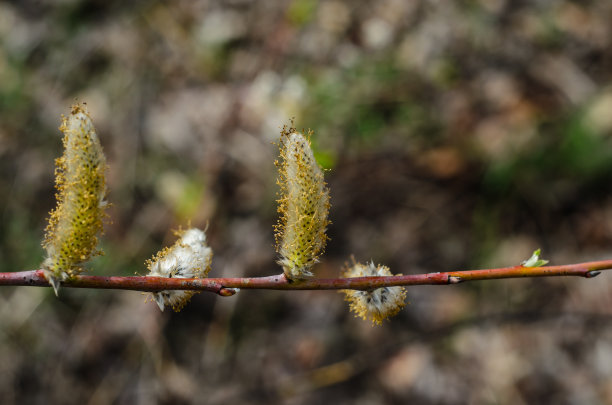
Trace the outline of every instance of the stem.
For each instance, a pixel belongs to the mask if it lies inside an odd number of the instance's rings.
[[[304,281],[290,281],[283,274],[264,277],[242,278],[212,278],[194,279],[151,277],[144,276],[134,277],[111,277],[79,275],[61,283],[62,287],[80,288],[113,289],[155,292],[165,290],[196,290],[213,292],[223,296],[235,295],[235,288],[248,289],[297,290],[333,290],[344,289],[367,290],[381,287],[398,286],[455,284],[466,281],[485,280],[509,278],[566,276],[576,276],[590,278],[597,276],[601,270],[612,270],[612,260],[608,260],[556,266],[529,267],[517,266],[503,268],[432,273],[382,277],[339,278],[333,279],[311,279]],[[43,270],[0,273],[0,286],[29,286],[48,287],[49,285]]]

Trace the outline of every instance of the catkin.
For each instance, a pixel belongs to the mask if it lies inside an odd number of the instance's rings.
[[[147,266],[151,272],[146,276],[174,278],[205,278],[209,272],[213,253],[211,248],[207,245],[205,232],[196,228],[192,228],[186,231],[178,231],[180,237],[171,247],[167,247],[160,251],[152,259],[147,261]],[[169,290],[152,293],[153,298],[162,312],[166,306],[172,307],[175,312],[180,311],[197,291],[175,290]]]
[[[371,290],[362,291],[360,290],[341,290],[345,295],[345,299],[349,302],[351,310],[359,317],[371,320],[373,324],[381,324],[383,320],[395,315],[405,306],[406,291],[405,287],[395,286],[393,287],[382,287]],[[388,267],[382,265],[376,266],[371,262],[365,265],[358,263],[354,263],[352,267],[347,267],[343,273],[343,276],[348,278],[357,277],[382,276],[393,276]]]
[[[75,104],[68,117],[63,117],[60,129],[63,133],[64,154],[56,160],[56,173],[57,207],[51,212],[43,244],[47,256],[42,265],[47,278],[57,293],[61,281],[76,275],[83,271],[81,265],[95,255],[101,254],[101,250],[97,250],[98,236],[102,231],[103,225],[106,187],[105,180],[106,160],[92,121],[84,105]]]
[[[293,128],[285,128],[281,134],[280,145],[280,153],[281,161],[276,163],[279,168],[280,199],[278,198],[280,218],[275,228],[276,234],[276,245],[277,251],[280,255],[279,264],[283,267],[286,277],[292,280],[299,280],[312,275],[310,270],[323,252],[327,240],[326,229],[329,223],[328,219],[329,203],[329,191],[324,180],[323,174],[313,155],[308,139]]]

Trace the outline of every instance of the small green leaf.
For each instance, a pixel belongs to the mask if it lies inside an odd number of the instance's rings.
[[[539,267],[544,265],[548,263],[550,261],[540,259],[540,257],[541,249],[537,249],[528,260],[523,261],[521,264],[524,267]]]

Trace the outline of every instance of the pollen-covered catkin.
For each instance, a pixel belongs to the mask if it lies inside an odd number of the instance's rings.
[[[63,133],[64,154],[56,160],[56,172],[57,206],[50,214],[49,222],[43,243],[47,256],[42,265],[47,278],[57,294],[60,282],[83,271],[81,265],[95,255],[101,254],[101,250],[97,250],[98,236],[102,231],[103,226],[106,186],[105,182],[106,160],[92,121],[84,105],[75,103],[68,117],[63,117],[60,129]]]
[[[327,240],[326,229],[329,223],[328,219],[329,203],[329,191],[324,180],[323,174],[313,155],[308,138],[297,132],[295,128],[284,128],[280,141],[280,153],[281,161],[276,163],[279,168],[280,199],[278,198],[280,218],[275,228],[276,234],[276,245],[277,251],[280,255],[279,263],[282,267],[287,278],[293,280],[300,280],[312,275],[310,270],[323,252]]]
[[[151,272],[146,276],[176,278],[203,278],[207,276],[209,271],[213,253],[211,248],[207,246],[205,232],[196,228],[192,228],[185,231],[178,231],[180,237],[173,246],[165,248],[156,254],[152,259],[147,261],[147,266]],[[197,291],[175,290],[169,290],[153,293],[153,297],[162,312],[166,306],[171,306],[175,312],[180,311]]]
[[[351,310],[359,317],[365,320],[369,319],[374,324],[380,325],[384,319],[388,318],[397,314],[405,305],[406,291],[404,287],[395,286],[393,287],[383,287],[367,291],[355,290],[341,290],[345,295],[345,299],[349,302]],[[388,267],[382,265],[376,266],[371,262],[365,265],[357,263],[343,272],[343,276],[348,278],[357,277],[382,276],[393,276]]]

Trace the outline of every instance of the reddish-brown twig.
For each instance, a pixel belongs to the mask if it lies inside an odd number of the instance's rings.
[[[516,266],[503,268],[431,273],[398,276],[322,279],[315,278],[297,282],[288,280],[283,274],[264,277],[238,278],[214,278],[192,279],[137,276],[133,277],[111,277],[79,275],[61,283],[62,287],[131,290],[152,292],[166,290],[196,290],[213,292],[223,296],[229,296],[235,293],[235,288],[246,289],[303,290],[333,290],[344,289],[367,290],[388,286],[429,285],[454,284],[466,281],[485,280],[509,278],[566,276],[576,276],[590,278],[597,276],[601,270],[612,270],[612,260],[605,260],[566,265],[533,267]],[[0,273],[0,286],[32,286],[45,287],[49,285],[42,270]]]

